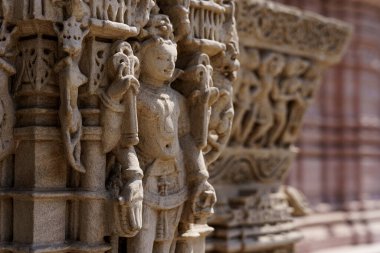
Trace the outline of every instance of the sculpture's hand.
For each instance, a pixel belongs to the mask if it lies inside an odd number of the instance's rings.
[[[135,180],[130,182],[125,185],[120,193],[119,199],[122,228],[124,230],[125,234],[131,236],[131,237],[136,235],[142,227],[142,211],[143,191],[142,180]]]
[[[205,182],[199,185],[197,190],[196,190],[192,205],[192,209],[194,216],[199,217],[207,217],[214,213],[213,207],[216,202],[217,198],[216,197],[215,191],[212,185],[205,181]]]
[[[117,102],[120,102],[124,95],[128,90],[128,89],[133,88],[135,92],[137,91],[139,86],[139,82],[133,75],[127,74],[125,73],[126,69],[126,64],[122,63],[119,67],[118,71],[118,75],[114,82],[113,82],[107,90],[107,95],[112,99]]]

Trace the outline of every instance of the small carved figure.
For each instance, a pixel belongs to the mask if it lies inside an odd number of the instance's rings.
[[[174,28],[175,39],[177,42],[186,38],[190,34],[191,30],[189,16],[190,0],[159,0],[159,4],[164,14],[168,15],[173,24]]]
[[[282,71],[285,65],[285,60],[283,56],[279,54],[275,53],[268,53],[263,57],[262,62],[260,66],[258,71],[260,79],[260,86],[257,91],[256,100],[254,101],[256,109],[255,116],[256,114],[256,121],[252,132],[247,141],[247,144],[250,146],[257,144],[262,145],[265,140],[265,136],[269,130],[273,125],[274,121],[274,117],[271,104],[270,97],[270,93],[279,80],[278,77]]]
[[[88,19],[90,16],[90,9],[87,3],[89,1],[87,0],[71,0],[70,3],[70,5],[68,7],[69,11],[68,11],[70,15],[75,17],[78,22],[83,22],[81,23],[87,25]]]
[[[237,97],[234,108],[235,110],[235,114],[233,126],[232,131],[232,143],[243,144],[251,132],[256,120],[257,114],[256,116],[257,108],[255,105],[256,97],[259,93],[258,88],[260,85],[259,80],[255,72],[255,70],[259,67],[260,63],[260,55],[257,49],[251,48],[243,48],[243,51],[241,55],[241,60],[245,67],[244,69],[240,71],[240,75],[239,86],[235,90],[235,96]]]
[[[189,111],[184,97],[169,85],[176,78],[175,65],[177,54],[176,44],[168,38],[174,37],[171,33],[172,28],[166,16],[162,16],[161,20],[157,19],[148,25],[155,25],[157,33],[143,41],[139,50],[141,65],[141,72],[140,76],[141,88],[137,98],[137,104],[140,142],[136,147],[136,151],[141,167],[144,172],[143,182],[144,188],[143,212],[142,217],[143,222],[141,231],[134,237],[128,239],[128,252],[145,253],[157,252],[162,253],[173,252],[175,245],[175,239],[177,228],[183,214],[184,204],[187,200],[193,215],[203,215],[206,210],[210,211],[215,199],[215,194],[211,185],[207,182],[208,174],[202,153],[191,133],[191,128],[189,118]],[[208,200],[205,207],[204,199]]]
[[[67,14],[71,17],[75,17],[76,21],[83,23],[81,24],[87,26],[88,24],[88,20],[91,14],[90,13],[90,8],[88,5],[89,0],[68,0],[70,1],[64,0],[52,0],[52,2],[56,5],[61,7],[65,7]]]
[[[238,49],[235,44],[232,42],[227,45],[226,50],[213,57],[212,60],[214,68],[214,73],[213,78],[215,86],[219,89],[219,96],[215,103],[212,105],[212,109],[210,119],[208,141],[208,146],[206,150],[204,150],[206,163],[208,165],[215,161],[220,155],[226,146],[231,134],[234,111],[232,98],[233,94],[233,85],[237,77],[237,71],[240,66],[240,64],[237,58],[238,53]]]
[[[300,58],[296,57],[294,58],[289,58],[283,72],[284,79],[278,82],[274,85],[271,93],[271,97],[273,101],[273,107],[274,121],[275,123],[272,128],[268,137],[268,146],[270,147],[274,146],[283,132],[287,122],[288,112],[288,106],[290,101],[295,100],[297,96],[296,93],[297,90],[301,89],[302,84],[299,76],[306,70],[308,66],[308,62]]]
[[[117,21],[117,16],[122,14],[122,10],[119,10],[120,6],[120,4],[118,0],[104,0],[104,15],[105,20],[116,21]]]
[[[302,121],[307,108],[309,107],[315,95],[316,89],[317,91],[321,80],[321,67],[317,64],[311,66],[303,73],[303,77],[304,78],[300,79],[301,84],[300,88],[296,91],[296,98],[290,103],[289,108],[290,112],[289,119],[282,137],[282,143],[285,145],[290,145],[294,143],[299,135],[300,130],[302,125]]]
[[[81,152],[81,146],[80,141],[82,133],[82,118],[77,104],[79,87],[87,82],[87,77],[82,74],[79,68],[79,62],[82,52],[82,44],[83,40],[89,31],[88,29],[83,30],[81,21],[79,23],[74,16],[63,22],[62,30],[56,24],[55,28],[63,47],[63,51],[68,54],[56,65],[55,70],[60,76],[60,90],[61,102],[59,112],[64,146],[69,165],[78,172],[85,173],[86,171],[80,160]]]

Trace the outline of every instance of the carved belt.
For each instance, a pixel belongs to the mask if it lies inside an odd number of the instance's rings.
[[[171,195],[162,196],[158,194],[146,191],[144,193],[144,203],[155,209],[166,210],[172,209],[177,207],[184,203],[187,200],[188,196],[188,191],[186,187],[179,191],[181,192],[170,194]]]

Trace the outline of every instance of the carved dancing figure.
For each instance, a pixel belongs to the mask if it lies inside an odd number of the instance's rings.
[[[274,85],[278,82],[278,77],[282,71],[285,65],[285,60],[283,56],[279,54],[275,53],[268,53],[263,57],[262,62],[260,66],[258,71],[260,80],[260,86],[257,91],[256,100],[254,101],[256,109],[256,121],[252,132],[247,141],[248,146],[257,145],[263,145],[265,140],[264,138],[267,133],[273,125],[274,119],[273,111],[270,98],[270,94],[272,90]]]
[[[215,193],[211,185],[207,182],[208,174],[201,150],[196,139],[191,131],[188,108],[184,97],[170,86],[171,82],[176,78],[175,67],[177,56],[176,44],[169,38],[173,38],[171,25],[166,16],[161,15],[161,20],[153,18],[148,25],[155,27],[156,34],[154,34],[143,41],[139,50],[141,65],[140,81],[141,85],[140,92],[137,97],[137,106],[140,142],[136,147],[136,152],[144,175],[143,180],[144,196],[142,218],[142,228],[136,236],[128,239],[128,252],[143,253],[149,253],[153,252],[162,253],[174,252],[176,242],[177,228],[183,214],[184,203],[188,201],[191,210],[194,215],[200,214],[204,215],[205,210],[211,211],[210,207],[215,201]],[[190,99],[204,99],[200,90],[193,92]],[[203,203],[207,198],[207,206]]]
[[[62,29],[57,25],[54,27],[62,44],[63,51],[67,54],[55,67],[55,71],[59,74],[59,81],[61,101],[59,111],[63,140],[66,156],[71,167],[77,171],[85,174],[86,171],[82,164],[80,159],[81,153],[81,146],[80,141],[82,133],[82,117],[77,105],[78,97],[78,91],[79,87],[86,83],[88,79],[81,72],[79,68],[79,63],[82,52],[82,44],[83,40],[89,31],[88,29],[83,30],[82,23],[77,21],[75,16],[71,16],[68,20],[64,21]]]
[[[268,146],[272,147],[278,142],[281,135],[282,134],[287,123],[289,102],[295,100],[297,97],[296,91],[300,89],[302,84],[299,76],[305,71],[309,63],[299,58],[289,58],[283,71],[284,79],[279,81],[275,84],[271,93],[271,97],[273,101],[273,105],[274,119],[275,124],[273,126],[268,137]]]
[[[251,48],[244,48],[241,56],[241,60],[245,67],[246,68],[240,71],[240,85],[235,90],[235,95],[237,98],[235,104],[235,114],[232,132],[232,142],[236,142],[236,144],[243,144],[248,137],[251,132],[256,120],[257,107],[253,101],[256,101],[256,97],[260,94],[259,90],[260,85],[259,80],[255,72],[260,64],[260,55],[257,49]]]
[[[321,66],[317,64],[308,64],[309,68],[301,74],[303,74],[301,81],[301,87],[297,90],[296,95],[296,99],[291,103],[289,108],[290,112],[289,119],[282,137],[282,141],[284,145],[290,145],[294,143],[299,135],[299,130],[301,129],[302,123],[306,110],[310,105],[320,84],[321,78]]]

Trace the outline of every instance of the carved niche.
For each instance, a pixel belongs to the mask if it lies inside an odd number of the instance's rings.
[[[214,229],[207,225],[207,218],[213,214],[216,199],[214,187],[208,182],[208,166],[217,159],[226,145],[232,127],[233,113],[233,96],[232,85],[239,67],[237,36],[234,17],[234,1],[164,0],[1,0],[0,5],[0,78],[2,82],[0,98],[0,162],[0,252],[163,252],[205,252],[205,237]]]
[[[324,70],[341,59],[351,35],[351,28],[345,23],[310,13],[306,13],[274,2],[257,0],[245,0],[237,2],[237,27],[239,36],[241,69],[234,87],[234,106],[235,114],[229,142],[221,156],[210,168],[210,180],[215,187],[218,199],[215,209],[216,213],[210,222],[216,229],[207,242],[210,252],[236,252],[287,253],[293,252],[293,245],[302,238],[292,220],[292,215],[304,215],[310,211],[302,194],[296,189],[283,185],[297,151],[295,143],[300,132],[304,115],[319,89]]]

